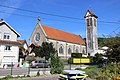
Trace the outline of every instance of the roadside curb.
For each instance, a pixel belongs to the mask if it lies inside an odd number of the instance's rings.
[[[51,71],[40,71],[39,74],[40,72],[40,76],[46,76],[53,75],[49,72]],[[33,71],[31,72],[30,72],[29,76],[31,77],[35,77],[36,76],[38,71]],[[29,75],[28,74],[27,72],[26,74],[16,75],[12,75],[12,77],[19,77],[17,76],[21,77]],[[6,77],[8,75],[4,76],[0,76],[0,79]],[[11,76],[11,75],[10,74],[10,76]]]
[[[38,79],[48,77],[55,77],[56,75],[56,77],[60,75],[58,74],[52,74],[48,75],[44,75],[36,76],[25,77],[21,77],[25,75],[20,75],[18,76],[22,76],[17,78],[17,76],[15,75],[12,76],[14,77],[8,80],[20,80],[29,79],[33,80],[31,79]],[[4,77],[5,77],[5,76],[4,75]],[[0,80],[1,80],[1,79],[0,78]]]

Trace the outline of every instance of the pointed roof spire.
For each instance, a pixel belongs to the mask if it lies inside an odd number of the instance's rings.
[[[85,19],[87,16],[88,11],[90,14],[90,16],[95,16],[93,17],[97,18],[99,17],[95,15],[92,10],[88,9],[84,17]]]
[[[40,23],[40,19],[41,20],[39,16],[38,17],[38,23]]]

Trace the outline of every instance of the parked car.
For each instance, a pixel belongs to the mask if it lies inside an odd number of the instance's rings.
[[[50,67],[50,63],[48,61],[42,60],[35,60],[37,61],[32,61],[30,65],[32,68],[49,68]]]
[[[64,70],[63,74],[60,74],[59,79],[60,80],[86,80],[87,75],[88,77],[87,73],[86,75],[84,71],[76,70]]]

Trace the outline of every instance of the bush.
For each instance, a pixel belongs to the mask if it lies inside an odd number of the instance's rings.
[[[4,80],[8,80],[14,77],[10,76],[12,75],[8,75],[3,78],[1,79]]]
[[[63,72],[63,69],[61,68],[51,68],[50,73],[53,74],[59,74]]]
[[[50,73],[53,74],[58,74],[62,73],[64,67],[62,62],[58,56],[59,55],[55,55],[51,57],[51,66]]]
[[[93,69],[89,70],[85,73],[88,74],[89,77],[93,79],[95,79],[99,74],[99,69]]]
[[[100,77],[100,76],[95,79],[97,80],[109,80],[109,78],[105,77],[106,76],[102,77]]]
[[[28,77],[30,77],[30,75],[25,76]]]
[[[39,69],[36,76],[40,76],[40,71]]]
[[[67,62],[68,60],[68,64],[72,64],[73,62],[73,58],[68,58]]]

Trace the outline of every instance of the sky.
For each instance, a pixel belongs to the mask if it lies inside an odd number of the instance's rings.
[[[88,9],[92,10],[98,17],[97,26],[98,33],[98,37],[105,37],[112,36],[119,32],[120,32],[120,15],[119,17],[120,12],[119,7],[120,9],[120,4],[119,6],[120,0],[0,0],[0,18],[4,19],[8,24],[12,26],[21,36],[19,39],[27,40],[28,44],[29,43],[29,39],[36,25],[38,16],[42,19],[41,20],[40,23],[45,25],[50,26],[54,28],[75,34],[80,35],[84,38],[86,37],[86,25],[84,17],[85,14]]]

